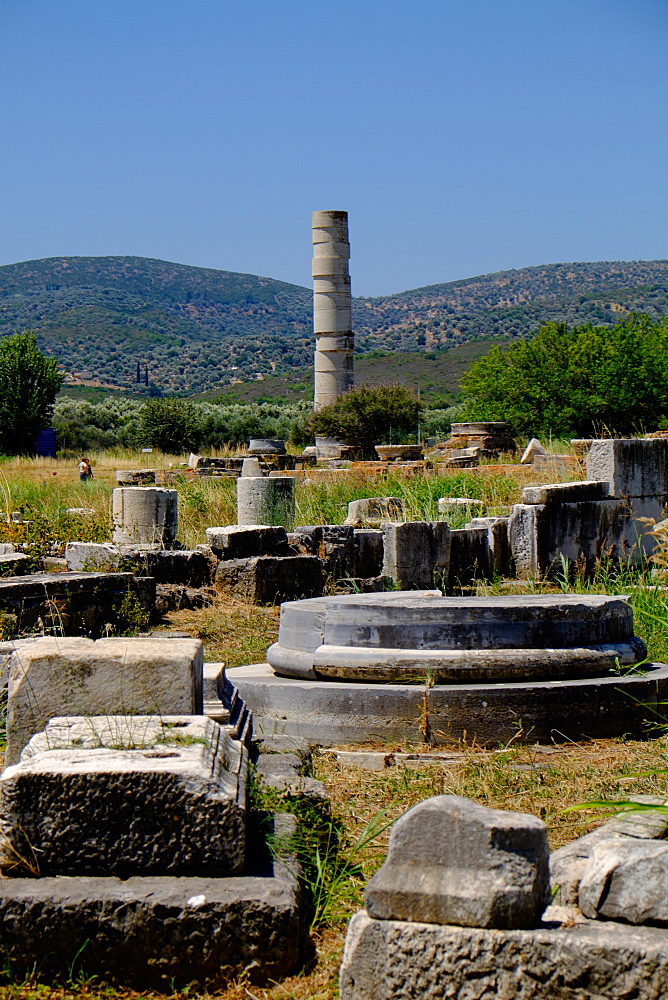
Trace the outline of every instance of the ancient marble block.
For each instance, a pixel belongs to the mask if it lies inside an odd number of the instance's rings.
[[[643,810],[622,812],[597,828],[552,852],[550,859],[550,873],[555,903],[562,905],[577,905],[580,880],[588,866],[595,846],[600,841],[618,839],[637,841],[663,839],[668,832],[668,813],[664,810],[641,809]],[[663,806],[667,803],[663,797],[641,795],[632,797],[633,802],[643,802],[647,806],[656,805]]]
[[[195,639],[115,638],[93,640],[82,638],[44,638],[13,653],[10,664],[5,764],[16,764],[24,746],[35,733],[40,732],[51,718],[64,715],[139,714],[200,714],[202,709],[202,643]]]
[[[344,523],[359,527],[373,526],[378,527],[382,521],[398,521],[404,516],[403,504],[400,498],[390,497],[375,497],[355,500],[348,503],[348,513]]]
[[[306,931],[299,877],[301,868],[295,856],[266,851],[262,832],[242,877],[156,875],[121,878],[110,876],[64,876],[0,879],[0,921],[5,959],[19,979],[38,974],[41,981],[62,983],[67,976],[96,973],[105,983],[126,984],[134,990],[147,989],[163,994],[198,985],[197,995],[212,994],[240,976],[253,982],[280,979],[296,969]],[[284,813],[266,817],[267,832],[275,845],[288,845],[295,834],[295,818]]]
[[[354,529],[355,565],[353,576],[359,578],[368,578],[379,577],[382,571],[383,557],[383,532],[379,529]]]
[[[470,586],[474,580],[489,580],[493,578],[495,567],[495,563],[489,539],[489,533],[487,527],[479,527],[456,529],[450,533],[451,545],[448,579],[448,586],[453,587]]]
[[[431,525],[427,522],[417,521],[413,522],[383,522],[382,527],[384,535],[384,557],[382,574],[392,579],[403,589],[427,589],[433,586],[434,578],[434,561],[432,556],[433,538]]]
[[[146,553],[145,560],[146,570],[149,576],[155,579],[157,584],[180,584],[194,588],[209,586],[212,581],[213,575],[211,561],[204,552],[195,550],[162,550]]]
[[[647,527],[636,522],[630,509],[621,499],[606,500],[560,503],[545,503],[517,504],[512,507],[508,523],[509,544],[518,576],[554,576],[563,573],[563,560],[580,564],[590,573],[598,560],[609,558],[616,559],[631,559],[640,552]]]
[[[215,583],[216,589],[223,593],[231,593],[251,603],[264,604],[278,604],[284,601],[321,596],[323,584],[323,573],[321,561],[317,557],[308,555],[289,556],[258,556],[245,559],[221,560],[216,571]]]
[[[215,722],[202,716],[104,716],[56,718],[24,748],[20,763],[6,768],[0,777],[0,866],[5,874],[76,875],[118,875],[163,874],[228,876],[243,870],[245,847],[245,796],[246,760],[244,748]]]
[[[556,920],[536,930],[498,930],[372,919],[365,911],[356,913],[349,925],[340,973],[340,999],[345,1000],[497,1000],[616,1000],[664,1000],[668,994],[668,954],[665,928],[633,927],[612,922]]]
[[[67,542],[65,549],[65,556],[68,570],[77,572],[82,571],[112,571],[117,569],[121,560],[121,555],[117,546],[109,543],[101,543],[79,542]]]
[[[668,842],[653,840],[625,838],[600,840],[594,846],[579,883],[578,904],[586,917],[621,921],[632,924],[653,924],[668,925]]]
[[[611,498],[611,487],[609,482],[602,480],[600,481],[581,481],[525,487],[521,493],[521,504],[548,504],[606,500]]]
[[[537,456],[547,456],[547,451],[536,437],[531,438],[520,460],[520,464],[532,464]]]
[[[288,541],[285,528],[280,526],[254,525],[232,525],[224,527],[213,527],[205,529],[207,540],[213,551],[222,559],[237,559],[263,555],[288,555]]]
[[[668,492],[668,441],[664,439],[607,439],[592,441],[587,456],[587,480],[604,480],[609,481],[613,495],[620,497],[635,498],[665,497]]]
[[[466,524],[464,528],[484,528],[487,532],[487,542],[489,549],[490,567],[494,575],[502,576],[508,573],[510,562],[510,552],[508,536],[508,517],[493,516],[476,517]]]
[[[531,815],[489,809],[460,796],[435,796],[414,806],[395,823],[390,834],[387,859],[365,889],[365,905],[370,916],[385,920],[403,920],[492,928],[525,928],[537,926],[549,900],[549,853],[546,824]]]

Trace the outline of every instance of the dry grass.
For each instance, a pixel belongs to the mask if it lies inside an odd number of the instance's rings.
[[[543,817],[549,826],[551,845],[554,849],[602,822],[605,817],[601,812],[563,813],[567,806],[598,798],[617,799],[640,793],[668,795],[666,776],[651,773],[668,764],[668,738],[647,742],[601,741],[545,747],[512,747],[494,752],[466,750],[457,764],[418,764],[414,767],[396,767],[377,773],[338,764],[330,755],[315,755],[315,775],[325,781],[337,815],[344,820],[350,843],[381,809],[394,819],[425,797],[436,794],[462,794],[488,806],[527,812]],[[299,975],[258,987],[243,979],[214,994],[218,1000],[333,1000],[337,995],[337,976],[348,914],[361,905],[362,886],[382,860],[387,833],[361,859],[364,870],[363,878],[354,881],[351,903],[347,892],[333,924],[312,937],[313,955]],[[106,1000],[136,1000],[140,996],[150,1000],[155,994],[107,989],[84,979],[75,989],[51,990],[28,983],[0,988],[0,1000],[72,1000],[84,997]],[[199,996],[196,990],[173,994],[176,1000]]]
[[[264,661],[267,648],[277,639],[280,608],[272,606],[266,607],[249,605],[232,597],[220,596],[213,607],[200,610],[172,612],[167,616],[165,628],[171,630],[175,628],[185,630],[203,642],[206,662],[222,662],[227,668]]]

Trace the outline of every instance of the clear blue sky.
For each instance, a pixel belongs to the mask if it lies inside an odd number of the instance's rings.
[[[131,254],[264,275],[310,286],[310,214],[313,209],[349,210],[354,294],[382,294],[499,270],[549,262],[668,258],[668,0],[326,0],[0,0],[1,264],[47,256]]]

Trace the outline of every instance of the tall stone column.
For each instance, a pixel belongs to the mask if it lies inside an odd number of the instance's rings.
[[[353,360],[354,338],[351,327],[351,287],[349,268],[350,249],[348,235],[348,216],[346,211],[314,211],[312,215],[313,264],[312,271],[314,282],[314,329],[316,340],[314,409],[319,409],[333,402],[353,386]]]

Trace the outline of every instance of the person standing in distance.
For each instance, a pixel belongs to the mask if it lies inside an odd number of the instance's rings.
[[[77,467],[79,473],[80,481],[86,482],[90,479],[94,478],[89,459],[83,456]]]

